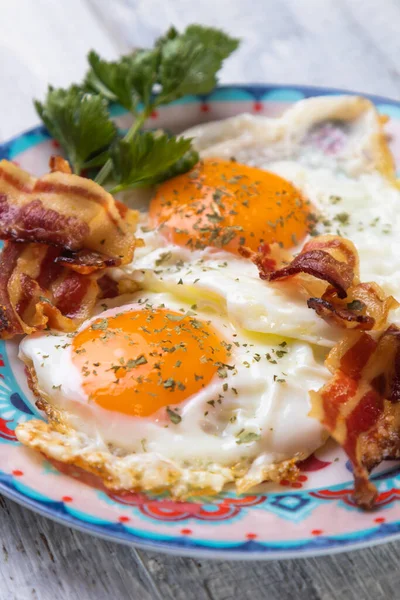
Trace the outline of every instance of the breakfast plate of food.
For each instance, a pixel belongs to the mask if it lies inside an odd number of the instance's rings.
[[[44,100],[34,102],[43,124],[0,146],[0,279],[0,492],[27,507],[62,523],[108,539],[155,550],[195,556],[245,559],[299,557],[348,550],[391,540],[399,536],[400,428],[400,267],[399,227],[400,187],[395,172],[400,160],[400,104],[388,99],[302,86],[246,85],[216,86],[218,69],[239,43],[219,30],[193,25],[180,33],[172,28],[151,49],[139,50],[110,64],[91,51],[85,81],[66,90],[50,88]]]

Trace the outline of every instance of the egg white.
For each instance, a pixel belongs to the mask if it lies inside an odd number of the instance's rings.
[[[227,313],[229,319],[239,328],[252,332],[281,335],[327,347],[333,346],[339,339],[340,333],[319,318],[306,304],[307,297],[300,295],[297,286],[291,281],[270,285],[260,279],[258,269],[251,261],[223,250],[209,247],[203,250],[191,250],[167,242],[163,236],[156,230],[149,231],[145,216],[142,221],[144,227],[139,227],[138,234],[145,241],[145,247],[137,249],[134,262],[123,269],[113,269],[113,277],[117,279],[128,277],[136,281],[142,288],[157,292],[168,292],[189,302],[195,302],[200,308],[213,307]]]
[[[298,342],[279,345],[283,339],[270,336],[252,336],[234,327],[223,314],[215,310],[197,311],[197,319],[210,320],[214,327],[232,347],[230,362],[235,368],[228,371],[226,378],[215,377],[205,388],[174,408],[171,394],[171,407],[177,410],[182,419],[178,424],[171,423],[163,409],[148,417],[134,417],[104,409],[88,398],[82,387],[82,376],[71,359],[71,336],[52,333],[39,333],[26,337],[20,344],[20,357],[34,369],[37,379],[37,390],[43,398],[62,411],[64,423],[89,436],[96,448],[111,446],[121,453],[152,453],[180,464],[203,466],[212,463],[229,466],[239,462],[258,460],[257,465],[267,465],[300,455],[306,456],[321,445],[324,439],[323,426],[307,415],[310,409],[309,390],[317,390],[327,381],[327,372],[308,344]],[[171,310],[190,309],[168,294],[143,294],[132,297],[130,303],[122,307],[110,308],[101,314],[105,318],[114,314],[141,307],[143,300],[156,306],[163,304]],[[259,440],[240,443],[242,432],[256,434]],[[228,390],[223,389],[224,384],[228,384]]]

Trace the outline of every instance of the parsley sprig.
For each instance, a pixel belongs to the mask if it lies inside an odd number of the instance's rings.
[[[89,158],[107,148],[115,140],[117,133],[116,127],[109,117],[108,104],[101,96],[84,93],[78,86],[72,86],[66,90],[49,87],[47,95],[43,104],[38,101],[34,102],[36,110],[52,136],[58,141],[66,153],[74,172],[79,174],[86,166]]]
[[[217,82],[217,74],[226,58],[238,47],[239,41],[216,29],[193,24],[180,33],[173,27],[149,49],[139,49],[115,62],[104,61],[94,50],[89,53],[88,58],[90,68],[81,86],[74,85],[65,90],[50,87],[43,103],[35,101],[36,110],[51,134],[62,146],[75,173],[79,174],[86,168],[101,168],[94,179],[100,184],[106,184],[113,193],[133,188],[153,185],[182,172],[189,170],[198,160],[198,154],[191,146],[191,140],[142,130],[145,121],[157,108],[190,94],[205,94],[211,91]],[[109,107],[112,102],[118,102],[134,116],[133,124],[124,136],[118,132],[110,117]]]

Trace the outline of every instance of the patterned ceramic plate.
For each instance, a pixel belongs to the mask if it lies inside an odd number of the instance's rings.
[[[109,494],[56,471],[46,460],[22,447],[16,440],[14,431],[17,424],[38,415],[26,383],[22,367],[16,357],[17,346],[11,342],[0,345],[0,491],[17,502],[61,523],[108,539],[166,552],[207,557],[250,559],[296,557],[329,553],[357,548],[391,540],[400,536],[400,480],[400,465],[386,463],[374,476],[379,492],[376,511],[363,512],[355,507],[352,497],[353,482],[349,465],[343,452],[331,442],[302,463],[301,473],[296,482],[281,481],[279,485],[267,484],[253,494],[240,497],[229,491],[216,498],[197,498],[196,502],[174,502],[165,497],[140,494],[118,495]],[[202,121],[218,119],[245,112],[267,115],[277,115],[294,102],[305,97],[340,93],[336,90],[296,87],[290,88],[263,86],[218,87],[210,96],[189,97],[152,115],[149,126],[162,126],[178,130]],[[56,144],[41,126],[21,135],[0,147],[0,157],[16,161],[24,168],[37,174],[46,172],[49,155],[54,153]],[[374,97],[378,110],[392,118],[387,126],[393,152],[400,166],[400,104],[390,100]],[[128,118],[121,109],[115,115],[120,126],[127,126]]]

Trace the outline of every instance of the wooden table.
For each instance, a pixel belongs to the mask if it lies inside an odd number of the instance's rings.
[[[221,27],[243,39],[241,50],[225,64],[221,82],[261,82],[313,84],[346,88],[398,98],[400,94],[400,2],[394,0],[170,0],[0,0],[0,142],[37,122],[31,101],[32,97],[43,97],[48,81],[57,86],[80,80],[85,70],[85,54],[92,47],[110,59],[134,46],[148,45],[173,22],[178,28],[195,21]],[[0,529],[2,552],[0,567],[0,600],[58,600],[117,599],[230,600],[288,599],[323,600],[338,598],[342,600],[387,599],[400,598],[400,541],[366,550],[315,559],[263,562],[218,562],[166,556],[106,542],[53,523],[0,496]]]

